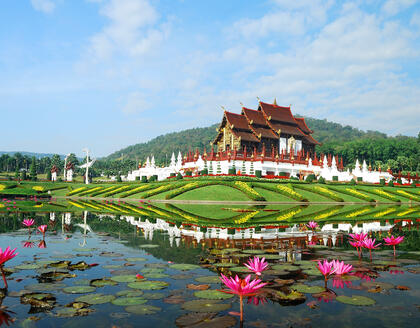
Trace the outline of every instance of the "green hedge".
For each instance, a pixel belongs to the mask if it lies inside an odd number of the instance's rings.
[[[288,186],[281,185],[279,184],[275,186],[271,186],[263,184],[259,184],[255,183],[254,186],[260,188],[278,193],[295,200],[303,202],[308,202],[308,199],[296,192],[291,184],[286,185]],[[291,189],[291,192],[288,192],[287,189]]]
[[[354,193],[348,190],[346,190],[347,188],[345,187],[340,189],[332,188],[334,187],[329,187],[329,189],[336,191],[336,192],[345,194],[356,198],[370,202],[376,202],[376,200],[365,194],[359,191],[354,188],[350,188],[350,187],[347,189],[351,189],[356,191],[356,193]]]
[[[315,185],[310,187],[309,186],[297,185],[296,188],[301,189],[306,191],[315,193],[338,202],[344,202],[344,199],[336,195],[331,194],[323,190],[322,188],[325,188],[329,190],[330,191],[327,187],[320,187]]]

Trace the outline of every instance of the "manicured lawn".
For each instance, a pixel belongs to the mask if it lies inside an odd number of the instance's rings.
[[[245,194],[240,191],[230,187],[215,185],[211,185],[186,192],[174,198],[174,199],[179,200],[216,200],[239,201],[249,201],[249,198]]]

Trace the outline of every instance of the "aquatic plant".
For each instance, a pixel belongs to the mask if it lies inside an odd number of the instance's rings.
[[[351,240],[349,240],[349,244],[357,249],[358,256],[360,260],[362,255],[363,241],[367,238],[367,234],[362,232],[363,233],[355,234],[349,234],[349,237],[353,239]]]
[[[322,261],[324,262],[318,261],[316,268],[320,271],[322,275],[324,275],[325,287],[327,290],[327,282],[330,276],[335,273],[336,269],[333,265],[333,261],[330,262],[326,260]]]
[[[264,256],[262,259],[256,256],[252,259],[249,259],[247,263],[244,263],[244,264],[248,269],[252,271],[257,275],[261,275],[262,271],[266,270],[268,266],[268,263],[266,262]]]
[[[4,264],[8,261],[12,259],[19,254],[15,252],[17,248],[14,248],[12,251],[9,246],[3,251],[0,247],[0,269],[4,282],[6,290],[8,287],[7,281],[5,275],[3,268]]]
[[[314,230],[319,226],[317,222],[313,221],[309,221],[307,225],[307,227],[313,230]]]
[[[225,290],[220,291],[231,294],[235,294],[239,296],[240,300],[240,321],[243,322],[243,297],[248,297],[255,296],[260,288],[264,287],[268,283],[264,283],[259,279],[255,279],[250,281],[252,275],[249,275],[244,279],[239,278],[237,275],[233,278],[231,277],[229,278],[222,274],[221,275],[220,280],[230,289],[229,291]]]
[[[385,245],[388,246],[393,246],[394,254],[394,258],[396,255],[396,245],[397,245],[403,242],[404,238],[404,236],[402,236],[394,237],[392,234],[391,237],[388,237],[384,238]]]
[[[362,242],[363,244],[363,248],[369,249],[370,259],[372,262],[372,250],[378,248],[381,244],[382,243],[375,244],[376,240],[377,239],[367,238]]]
[[[341,275],[349,273],[352,270],[353,266],[349,264],[345,264],[344,261],[334,260],[333,261],[333,267],[335,271],[334,273],[337,275]]]
[[[43,237],[45,237],[45,233],[47,229],[47,225],[42,225],[37,228],[40,233],[42,233]]]
[[[24,226],[28,227],[29,235],[31,232],[31,226],[35,223],[34,219],[24,219],[22,223]]]

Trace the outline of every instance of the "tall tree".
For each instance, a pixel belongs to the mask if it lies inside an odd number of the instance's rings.
[[[32,181],[36,181],[37,179],[37,170],[36,159],[34,155],[32,158],[30,169],[30,176]]]

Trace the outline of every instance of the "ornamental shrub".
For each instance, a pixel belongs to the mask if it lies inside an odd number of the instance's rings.
[[[262,176],[262,171],[260,170],[255,170],[255,174],[257,178],[261,178]]]
[[[230,175],[236,175],[236,169],[234,168],[229,168],[228,173]]]
[[[306,182],[311,183],[314,181],[314,177],[313,179],[312,175],[308,175],[305,180]]]
[[[149,182],[152,182],[156,181],[155,178],[154,174],[153,177],[152,175],[149,179]]]
[[[119,174],[117,177],[117,182],[122,182],[121,176]]]
[[[287,177],[288,175],[288,173],[286,172],[281,172],[280,171],[279,176]]]
[[[332,179],[334,181],[338,181],[338,176],[333,176]]]
[[[206,168],[204,168],[201,172],[202,175],[208,175],[208,169]]]
[[[385,179],[381,178],[380,181],[380,185],[383,186],[385,185]]]
[[[47,170],[46,180],[47,179],[49,181],[51,181],[52,177],[51,171],[49,170]]]
[[[154,179],[154,181],[158,181],[158,175],[153,175]]]
[[[413,180],[411,184],[411,187],[416,188],[416,182]]]
[[[147,176],[141,176],[141,182],[143,183],[147,183],[148,181]]]
[[[361,177],[357,177],[357,181],[360,182],[364,181],[363,180],[363,178]]]
[[[192,172],[190,171],[186,171],[185,174],[185,176],[192,176]]]
[[[392,180],[388,182],[388,186],[393,187],[394,187],[394,184]]]
[[[398,178],[397,181],[398,184],[402,184],[402,182],[401,178]]]
[[[27,178],[26,171],[22,171],[21,174],[21,180],[26,180]]]
[[[176,180],[180,180],[184,178],[183,177],[181,173],[178,173],[176,177]]]
[[[325,184],[325,178],[321,176],[318,180],[318,183],[323,184]]]
[[[170,177],[175,177],[176,175],[176,173],[170,173]]]
[[[351,179],[349,183],[351,185],[356,185],[356,181],[353,179]]]
[[[140,176],[136,176],[135,179],[136,181],[140,181]]]

